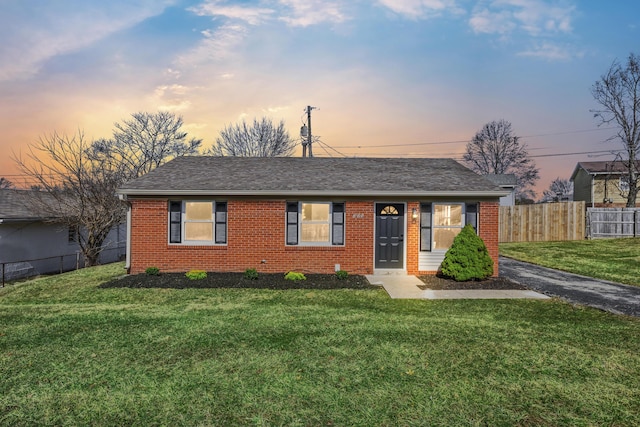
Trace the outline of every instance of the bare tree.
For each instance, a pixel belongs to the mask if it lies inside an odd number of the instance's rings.
[[[466,145],[466,151],[463,156],[463,161],[470,168],[481,175],[492,174],[514,174],[517,180],[516,197],[520,200],[533,197],[535,192],[530,188],[539,178],[539,171],[533,161],[529,157],[525,144],[521,143],[519,138],[513,134],[511,122],[500,120],[485,124],[481,130],[476,133],[471,141]]]
[[[0,177],[0,189],[9,189],[14,188],[14,187],[13,183],[9,180],[3,177]]]
[[[548,189],[543,191],[542,202],[548,202],[566,200],[572,199],[573,195],[573,183],[568,179],[562,179],[558,177],[552,181]]]
[[[276,127],[270,119],[264,117],[259,121],[254,118],[253,125],[248,125],[243,119],[242,123],[234,125],[229,125],[222,130],[214,145],[208,150],[206,154],[218,156],[261,157],[270,157],[291,156],[296,144],[290,137],[284,126],[283,120]]]
[[[615,60],[608,71],[591,88],[592,95],[601,108],[593,111],[595,118],[599,119],[599,125],[606,124],[617,124],[618,132],[607,141],[619,140],[624,148],[623,152],[617,156],[625,165],[628,187],[626,207],[635,207],[640,183],[640,164],[639,160],[640,140],[640,58],[631,52],[624,66]]]
[[[115,191],[123,180],[119,170],[111,168],[109,163],[92,159],[88,152],[90,146],[81,130],[76,135],[70,136],[55,133],[41,137],[36,144],[31,146],[25,157],[14,155],[14,159],[24,173],[35,180],[40,191],[33,191],[31,201],[41,216],[53,222],[65,225],[71,229],[82,230],[78,234],[78,242],[87,266],[95,265],[103,248],[103,244],[110,230],[125,221],[125,211],[122,204],[115,195]]]
[[[70,228],[79,230],[79,244],[87,265],[95,265],[102,250],[105,239],[112,228],[124,222],[126,214],[125,208],[116,195],[116,189],[126,181],[142,175],[175,157],[197,153],[202,140],[187,138],[187,133],[181,130],[183,119],[170,113],[137,113],[132,115],[132,120],[125,120],[122,124],[116,123],[112,139],[102,139],[90,142],[86,140],[82,131],[70,137],[56,133],[42,137],[29,150],[25,157],[14,155],[14,159],[25,174],[32,178],[38,191],[34,191],[33,203],[43,216],[54,222],[66,225]]]
[[[169,112],[161,112],[155,113],[139,112],[131,115],[132,118],[121,123],[116,123],[112,139],[101,139],[93,142],[91,148],[91,157],[110,163],[112,168],[119,168],[126,179],[132,179],[143,175],[175,157],[197,154],[203,140],[193,138],[189,139],[186,132],[182,129],[183,123],[183,118]]]

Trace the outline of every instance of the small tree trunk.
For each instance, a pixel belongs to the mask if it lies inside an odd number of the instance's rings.
[[[98,263],[99,253],[95,253],[95,251],[88,251],[87,253],[83,253],[83,254],[85,261],[85,267],[90,267],[98,265]]]
[[[629,186],[629,191],[627,199],[626,207],[632,208],[635,207],[636,203],[637,195],[638,191],[638,187],[635,181],[631,180],[630,179]]]

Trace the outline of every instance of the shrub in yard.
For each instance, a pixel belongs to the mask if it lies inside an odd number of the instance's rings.
[[[347,279],[349,274],[347,271],[343,270],[338,270],[336,273],[336,275],[337,279],[342,280],[343,280]]]
[[[248,268],[250,269],[246,269],[244,273],[244,278],[250,280],[257,280],[259,277],[259,275],[256,269],[254,268]]]
[[[297,281],[302,280],[306,280],[306,276],[302,273],[296,272],[291,271],[291,272],[286,273],[285,278],[287,280]]]
[[[205,271],[201,270],[191,270],[186,273],[185,272],[186,277],[190,279],[191,280],[199,280],[203,279],[207,277],[207,273]]]
[[[445,255],[444,260],[441,265],[441,272],[444,276],[452,278],[457,281],[482,280],[489,277],[493,274],[493,261],[490,256],[484,242],[480,237],[476,235],[474,228],[468,223],[455,238],[452,245]]]
[[[160,272],[159,268],[155,267],[147,267],[145,271],[146,275],[155,276],[159,275],[160,273]]]

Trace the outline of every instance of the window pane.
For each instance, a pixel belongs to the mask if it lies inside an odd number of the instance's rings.
[[[461,230],[461,228],[435,228],[433,230],[434,240],[433,244],[434,249],[441,249],[439,250],[448,249],[452,245],[453,241],[456,236]]]
[[[462,226],[462,205],[458,204],[453,205],[434,205],[434,226]]]
[[[304,224],[304,222],[301,226],[301,242],[329,242],[329,224]]]
[[[186,220],[211,220],[213,207],[212,202],[186,202]]]
[[[213,223],[185,223],[185,240],[198,241],[209,241],[213,240]]]
[[[328,203],[302,203],[302,221],[329,221],[329,213],[330,207]]]

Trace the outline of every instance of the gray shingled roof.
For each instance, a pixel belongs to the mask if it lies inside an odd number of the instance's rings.
[[[39,220],[43,219],[43,216],[37,212],[30,202],[30,197],[34,192],[31,190],[0,189],[0,220],[5,221]]]
[[[483,176],[488,179],[493,183],[498,186],[517,186],[517,177],[513,174],[488,174]]]
[[[580,162],[576,164],[576,165],[570,179],[573,181],[579,169],[584,169],[589,175],[600,175],[604,174],[609,175],[620,175],[628,172],[624,162],[619,160],[613,161],[608,161]],[[636,161],[636,168],[640,169],[640,161]]]
[[[608,173],[619,173],[628,172],[624,162],[620,161],[596,161],[594,162],[579,162],[578,165],[586,171],[591,174]],[[640,161],[636,163],[640,168]]]
[[[399,195],[445,195],[497,197],[505,195],[505,192],[486,179],[451,159],[429,158],[410,159],[394,158],[301,158],[286,157],[267,158],[194,156],[177,158],[145,175],[126,184],[117,191],[121,195],[186,195],[209,194],[232,195],[339,195],[346,196]]]

